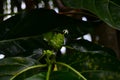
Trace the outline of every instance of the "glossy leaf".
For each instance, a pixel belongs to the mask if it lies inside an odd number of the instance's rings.
[[[24,80],[46,80],[46,73],[45,72],[43,73],[44,72],[37,74],[30,77]]]
[[[96,15],[102,20],[110,26],[112,27],[120,30],[120,23],[119,21],[120,17],[120,13],[119,15],[120,11],[119,13],[120,9],[120,6],[118,0],[117,2],[114,0],[63,0],[63,1],[67,7],[68,6],[74,8],[83,9],[88,10]],[[114,2],[118,3],[118,5],[114,3]]]
[[[96,78],[99,80],[104,80],[104,79],[106,80],[114,77],[115,78],[111,80],[118,79],[119,79],[120,72],[119,74],[120,66],[120,61],[114,56],[110,54],[109,55],[109,50],[107,54],[107,51],[104,52],[104,47],[103,49],[99,46],[98,48],[98,45],[91,45],[89,46],[94,47],[96,46],[96,51],[94,51],[95,49],[93,48],[93,51],[89,51],[90,49],[92,50],[92,48],[87,48],[89,49],[87,52],[87,50],[84,52],[80,50],[82,49],[84,50],[85,45],[87,45],[86,47],[90,45],[88,44],[85,44],[83,47],[82,43],[79,47],[78,45],[77,48],[73,49],[69,49],[66,54],[62,55],[58,57],[57,56],[57,61],[61,61],[66,63],[70,65],[74,68],[81,72],[84,76],[88,79],[96,80]],[[58,69],[67,70],[66,68],[62,67],[58,67]],[[75,44],[74,46],[76,46]],[[78,44],[79,46],[79,43]]]
[[[69,46],[78,51],[82,52],[86,52],[99,53],[106,55],[109,55],[107,56],[111,55],[116,57],[116,54],[112,49],[105,47],[102,45],[91,42],[87,40],[81,39],[77,40],[72,40],[67,42],[67,46]]]
[[[13,40],[4,40],[0,41],[0,53],[5,55],[5,57],[9,57],[22,56],[24,57],[29,56],[35,53],[37,54],[40,52],[37,50],[44,49],[49,49],[48,43],[42,39],[44,38],[40,36],[38,37],[25,38]]]
[[[5,57],[12,57],[16,56],[21,53],[23,53],[24,53],[25,49],[20,46],[16,41],[9,41],[7,42],[0,42],[0,53],[5,55]],[[21,54],[21,55],[22,55],[23,54]]]
[[[27,67],[35,65],[39,63],[40,62],[38,62],[35,60],[30,58],[18,57],[10,57],[12,58],[7,58],[0,60],[0,79],[3,80],[10,80],[11,77],[23,69],[27,68]]]
[[[20,71],[9,80],[23,80],[37,74],[43,72],[47,70],[47,65],[45,64],[37,64],[39,65],[32,66],[24,69]]]
[[[50,80],[84,80],[82,79],[81,79],[73,73],[68,71],[55,71],[53,72],[52,72],[50,76]],[[46,80],[46,74],[47,73],[43,72],[39,74],[38,74],[24,80]]]
[[[110,57],[102,56],[101,54],[87,53],[81,53],[77,52],[79,53],[72,53],[72,55],[70,54],[65,55],[59,60],[65,62],[70,65],[74,68],[81,72],[83,75],[84,76],[88,79],[96,80],[96,78],[99,80],[104,79],[106,80],[110,78],[108,77],[112,77],[113,78],[114,76],[114,79],[111,80],[118,79],[120,78],[119,76],[120,74],[119,72],[120,68],[119,68],[120,66],[119,61],[109,56]],[[60,71],[62,68],[63,70],[67,70],[66,68],[62,67],[63,68],[59,67]],[[78,55],[75,55],[76,54]]]
[[[0,34],[4,34],[1,37],[1,39],[16,38],[23,37],[40,35],[40,34],[50,30],[51,29],[55,28],[56,27],[53,22],[51,23],[49,19],[53,18],[54,19],[57,21],[55,17],[56,17],[56,13],[54,11],[50,10],[50,11],[46,9],[35,9],[37,10],[27,11],[23,12],[10,18],[5,21],[4,21],[0,24],[2,29],[3,33]],[[48,21],[47,24],[44,25],[44,24],[46,21],[46,20]],[[44,18],[46,17],[47,19]],[[49,16],[50,15],[52,16]]]
[[[52,30],[58,27],[63,27],[63,28],[67,26],[67,27],[74,26],[81,26],[82,22],[73,18],[63,15],[57,14],[55,11],[47,9],[41,8],[40,9],[36,9],[29,11],[22,12],[4,21],[0,23],[0,40],[7,39],[14,39],[18,38],[25,37],[37,36]]]

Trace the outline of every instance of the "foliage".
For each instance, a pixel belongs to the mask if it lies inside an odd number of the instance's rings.
[[[90,33],[94,27],[96,25],[100,23],[99,21],[97,22],[82,21],[71,17],[56,13],[55,11],[43,8],[39,8],[41,9],[36,9],[29,11],[23,11],[0,23],[0,53],[5,55],[5,58],[0,60],[0,80],[119,80],[120,78],[120,62],[116,57],[115,53],[113,50],[98,44],[89,41],[84,39],[83,37],[86,33]],[[104,22],[105,22],[112,27],[118,29],[120,29],[119,16],[119,3],[116,2],[118,1],[112,0],[63,0],[64,4],[69,7],[87,10],[91,12],[97,17]],[[66,47],[66,53],[64,54],[61,53],[60,50],[63,46]],[[63,32],[68,29],[68,32]],[[79,37],[82,39],[77,39]]]
[[[105,22],[112,27],[118,29],[120,29],[120,25],[119,21],[120,15],[118,14],[120,9],[120,6],[118,1],[114,0],[75,0],[73,4],[73,0],[63,0],[63,3],[64,1],[66,5],[70,7],[76,8],[80,8],[88,10],[98,16],[101,20]]]

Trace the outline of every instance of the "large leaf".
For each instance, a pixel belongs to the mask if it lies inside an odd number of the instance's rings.
[[[0,24],[1,26],[1,32],[2,30],[1,35],[2,33],[1,38],[2,39],[15,38],[30,36],[38,35],[56,27],[53,22],[51,24],[50,20],[51,18],[56,21],[57,21],[56,18],[56,13],[54,11],[50,10],[50,11],[46,9],[34,9],[36,10],[29,11],[25,11],[18,14],[10,18],[5,21],[4,21]],[[47,24],[44,23],[48,22],[47,23]]]
[[[95,55],[95,53],[75,52],[73,53],[64,54],[62,57],[58,57],[61,58],[57,60],[60,61],[61,61],[66,63],[70,65],[74,68],[79,71],[88,79],[96,80],[96,77],[99,80],[105,80],[103,79],[107,80],[111,78],[113,78],[110,80],[118,79],[120,78],[119,74],[120,75],[119,71],[120,69],[120,61],[118,61],[118,60],[111,56],[104,56],[106,55],[96,53]],[[63,67],[59,67],[58,65],[58,70],[62,70],[61,69],[65,71],[69,69]]]
[[[27,38],[15,40],[6,40],[0,41],[0,53],[5,55],[5,57],[21,56],[25,56],[23,57],[28,56],[29,56],[37,51],[37,53],[39,49],[48,49],[48,44],[44,41],[42,37],[37,37],[33,38]]]
[[[29,11],[22,12],[4,21],[0,23],[0,38],[1,40],[6,39],[12,39],[24,37],[27,37],[40,35],[44,33],[52,30],[58,27],[63,27],[63,28],[67,26],[68,27],[72,26],[71,25],[76,27],[77,26],[81,26],[82,22],[78,20],[72,18],[64,15],[58,14],[54,11],[52,10],[40,8],[41,9],[36,9]]]
[[[87,40],[81,39],[77,40],[74,40],[68,41],[66,45],[71,47],[76,50],[82,52],[87,52],[98,53],[106,55],[110,56],[108,55],[116,56],[116,54],[112,49],[105,47],[102,45],[91,42]]]
[[[36,65],[26,68],[25,69],[20,71],[9,80],[23,80],[30,77],[39,73],[45,72],[47,69],[47,64],[38,64],[40,65]]]
[[[88,10],[96,15],[102,20],[112,27],[120,30],[120,20],[119,22],[120,16],[120,11],[119,13],[120,9],[119,2],[115,0],[63,0],[63,1],[65,4],[66,5],[70,7],[81,9],[85,9]],[[114,2],[118,3],[118,5],[114,3]]]
[[[101,47],[101,46],[85,40],[78,40],[80,41],[75,41],[70,44],[68,43],[70,48],[70,45],[72,49],[68,49],[67,53],[58,57],[57,58],[58,61],[61,61],[66,63],[70,65],[79,71],[88,79],[92,80],[96,80],[96,78],[100,80],[105,80],[103,79],[107,80],[111,78],[111,80],[118,79],[120,78],[119,76],[120,74],[119,72],[120,68],[120,61],[113,55],[115,54],[113,50],[111,53],[111,50],[107,48],[103,47]],[[63,68],[59,67],[58,69],[66,70],[68,69],[61,67]]]
[[[39,63],[40,62],[38,62],[35,60],[30,58],[26,58],[22,57],[24,58],[20,57],[10,57],[12,58],[7,58],[0,60],[0,80],[10,80],[11,77],[23,69],[27,68],[27,67],[35,65]]]
[[[82,79],[81,79],[73,73],[68,71],[54,71],[56,72],[52,72],[50,76],[50,80],[84,80]],[[29,78],[25,79],[26,80],[46,80],[46,74],[47,73],[44,72],[40,73]]]
[[[45,80],[46,78],[46,73],[44,72],[40,72],[42,73],[37,74],[25,79],[26,80]]]

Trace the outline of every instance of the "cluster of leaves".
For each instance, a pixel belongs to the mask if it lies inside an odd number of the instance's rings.
[[[29,12],[24,12],[16,15],[7,20],[0,23],[0,53],[5,55],[5,58],[0,60],[0,80],[88,80],[119,80],[120,78],[120,71],[119,73],[120,67],[120,61],[116,58],[115,53],[114,51],[110,49],[83,39],[78,40],[75,38],[79,37],[83,38],[82,37],[86,32],[88,28],[92,23],[81,21],[62,15],[60,15],[51,10],[43,9],[36,9]],[[119,24],[117,20],[119,17],[119,15],[115,13],[118,16],[110,17],[114,14],[109,12],[115,9],[115,12],[119,11],[118,5],[112,2],[113,1],[103,0],[90,0],[92,1],[84,0],[74,0],[75,1],[73,4],[73,0],[64,0],[62,1],[68,6],[76,8],[83,8],[88,10],[94,13],[95,14],[102,20],[110,25],[114,26],[115,28],[119,29]],[[67,53],[63,54],[60,53],[60,48],[64,45],[66,48],[66,52]],[[69,33],[65,35],[62,31],[65,29],[67,29]],[[64,39],[66,39],[65,43]],[[101,8],[103,9],[98,9]]]

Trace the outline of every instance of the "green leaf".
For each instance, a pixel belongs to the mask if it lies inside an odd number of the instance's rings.
[[[1,39],[12,39],[22,37],[34,36],[39,35],[45,32],[52,30],[52,29],[57,27],[58,26],[54,25],[53,21],[52,23],[50,19],[53,19],[57,21],[56,19],[56,15],[58,15],[54,12],[56,11],[44,9],[33,9],[35,10],[21,12],[21,13],[10,18],[5,21],[4,21],[0,24],[2,29],[0,30],[2,31],[1,34]],[[46,23],[47,21],[47,25]]]
[[[24,80],[45,80],[46,76],[46,73],[45,72],[41,72],[41,73],[34,75]]]
[[[38,62],[33,59],[29,58],[26,58],[22,57],[24,58],[20,57],[10,57],[12,58],[7,58],[0,60],[0,79],[3,80],[10,80],[11,77],[23,69],[24,69],[30,66],[38,64]]]
[[[115,0],[110,1],[112,0],[64,0],[62,1],[66,4],[65,5],[73,8],[84,9],[89,11],[95,14],[96,15],[102,20],[110,26],[116,29],[119,29],[120,31],[120,23],[119,21],[120,17],[120,13],[119,15],[120,8],[119,3],[118,5],[113,2],[111,2]],[[118,1],[116,2],[118,3]]]
[[[66,45],[71,47],[76,50],[82,52],[89,52],[98,53],[106,55],[109,55],[107,56],[111,55],[116,57],[116,53],[111,49],[103,46],[104,45],[96,44],[87,40],[81,39],[79,40],[74,40],[68,41]]]
[[[50,79],[51,80],[84,80],[82,79],[81,79],[73,73],[68,71],[53,71],[55,72],[51,72]],[[26,80],[45,80],[46,78],[46,72],[41,72],[43,73],[40,73],[29,78],[25,79]]]
[[[115,56],[115,52],[110,49],[108,49],[99,45],[93,43],[85,40],[80,40],[75,42],[75,41],[68,43],[70,45],[68,46],[72,48],[73,49],[68,49],[67,53],[63,55],[59,56],[57,56],[57,61],[61,61],[67,64],[68,64],[74,68],[82,73],[84,77],[85,76],[87,79],[94,80],[98,80],[99,77],[99,80],[110,80],[108,79],[115,77],[113,78],[118,79],[120,78],[119,74],[120,75],[119,71],[120,69],[120,62]],[[68,70],[64,67],[62,67],[58,66],[58,70]],[[98,78],[95,78],[96,77]],[[94,78],[96,79],[93,79]]]
[[[48,43],[42,39],[44,38],[40,36],[38,37],[39,36],[35,37],[25,38],[20,39],[6,40],[4,40],[0,41],[0,53],[5,55],[5,57],[9,57],[22,56],[24,57],[32,55],[34,53],[39,54],[38,53],[38,50],[43,49],[49,49]],[[41,51],[40,55],[42,53]],[[37,53],[36,52],[37,50]]]
[[[38,64],[40,65],[31,66],[20,71],[9,80],[22,80],[34,75],[44,71],[46,71],[47,67],[46,69],[47,65],[48,64]]]
[[[57,61],[61,61],[67,64],[68,64],[77,70],[81,73],[88,79],[93,80],[97,80],[92,78],[97,77],[97,79],[102,80],[109,80],[109,76],[110,77],[114,78],[113,77],[116,79],[119,79],[120,71],[119,73],[120,67],[120,62],[116,57],[109,55],[107,55],[98,51],[97,53],[95,52],[79,52],[81,51],[70,50],[69,53],[67,53],[58,57],[57,56]],[[68,70],[67,68],[58,66],[58,70]],[[96,72],[96,76],[95,74]],[[101,75],[103,76],[100,76]]]
[[[82,23],[80,21],[67,16],[58,14],[54,11],[49,9],[39,8],[41,9],[36,9],[29,11],[25,11],[18,14],[0,23],[0,40],[7,39],[13,39],[26,37],[37,36],[52,30],[58,27],[63,27],[67,26],[68,27],[72,25],[76,26],[77,24],[78,26]]]

